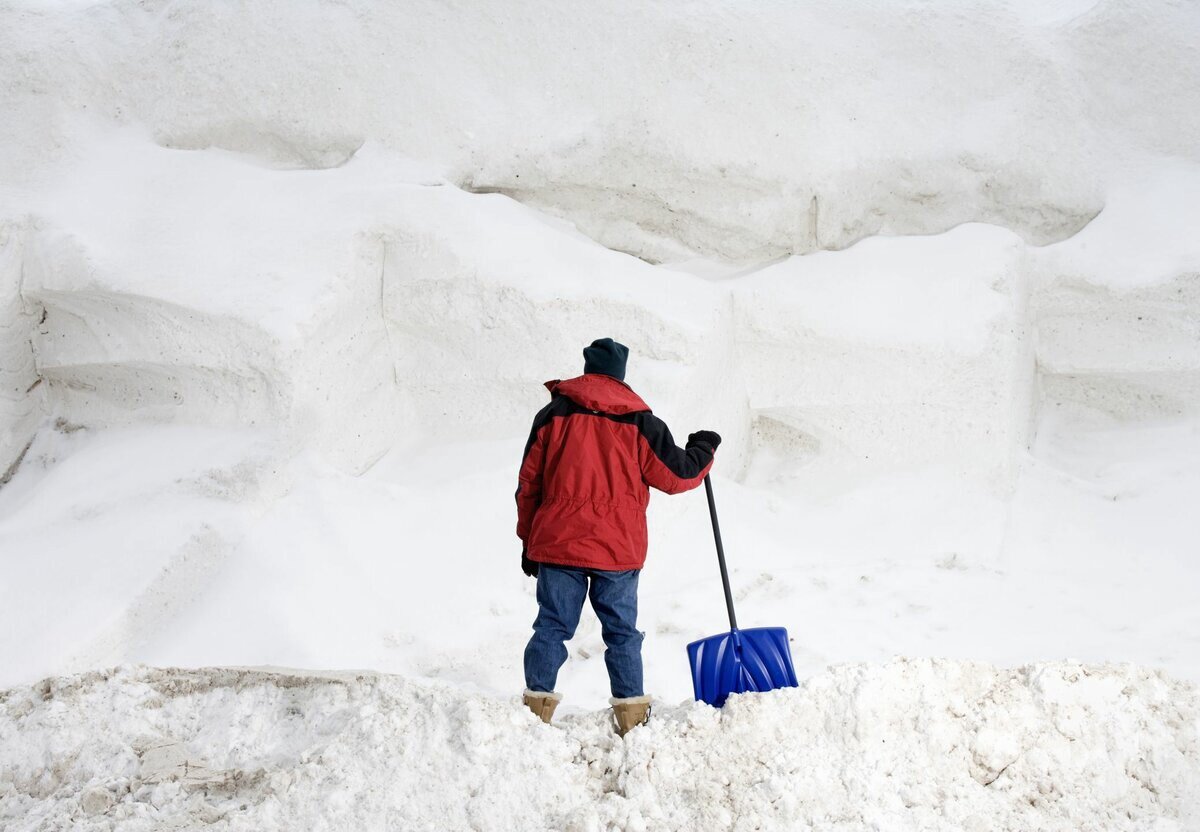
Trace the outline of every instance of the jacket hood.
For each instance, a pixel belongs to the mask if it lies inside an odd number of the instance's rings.
[[[585,408],[614,415],[651,411],[644,401],[625,383],[607,375],[592,373],[565,380],[546,381],[545,385],[552,395],[563,395]]]

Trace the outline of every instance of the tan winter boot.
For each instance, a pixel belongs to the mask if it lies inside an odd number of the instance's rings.
[[[649,719],[651,711],[651,698],[647,696],[624,698],[614,698],[610,699],[614,715],[616,732],[622,737],[635,727],[645,724]]]
[[[523,702],[530,710],[546,724],[550,724],[554,711],[562,698],[561,694],[550,692],[538,692],[525,689],[523,696]]]

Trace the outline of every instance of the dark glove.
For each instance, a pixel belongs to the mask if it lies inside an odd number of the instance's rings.
[[[522,570],[526,576],[537,578],[539,566],[537,562],[531,561],[523,550],[522,554],[521,565]]]
[[[722,441],[720,435],[713,431],[702,430],[697,432],[690,434],[687,441],[686,448],[700,447],[714,453]]]

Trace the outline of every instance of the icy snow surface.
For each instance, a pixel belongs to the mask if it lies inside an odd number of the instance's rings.
[[[68,822],[77,830],[190,828],[262,830],[325,829],[631,830],[912,828],[946,830],[1022,829],[1189,830],[1200,822],[1200,693],[1193,687],[1135,667],[1052,663],[1005,670],[970,662],[899,660],[883,665],[838,665],[811,678],[796,690],[733,698],[721,712],[697,703],[658,707],[650,724],[619,740],[601,713],[569,717],[550,730],[509,701],[373,673],[312,674],[240,669],[162,670],[133,667],[53,679],[0,694],[0,820],[20,830]],[[61,762],[45,769],[48,753]]]

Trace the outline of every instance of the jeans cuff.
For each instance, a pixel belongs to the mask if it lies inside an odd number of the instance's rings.
[[[612,697],[608,700],[610,705],[632,704],[651,704],[651,695],[642,695],[632,697]]]

